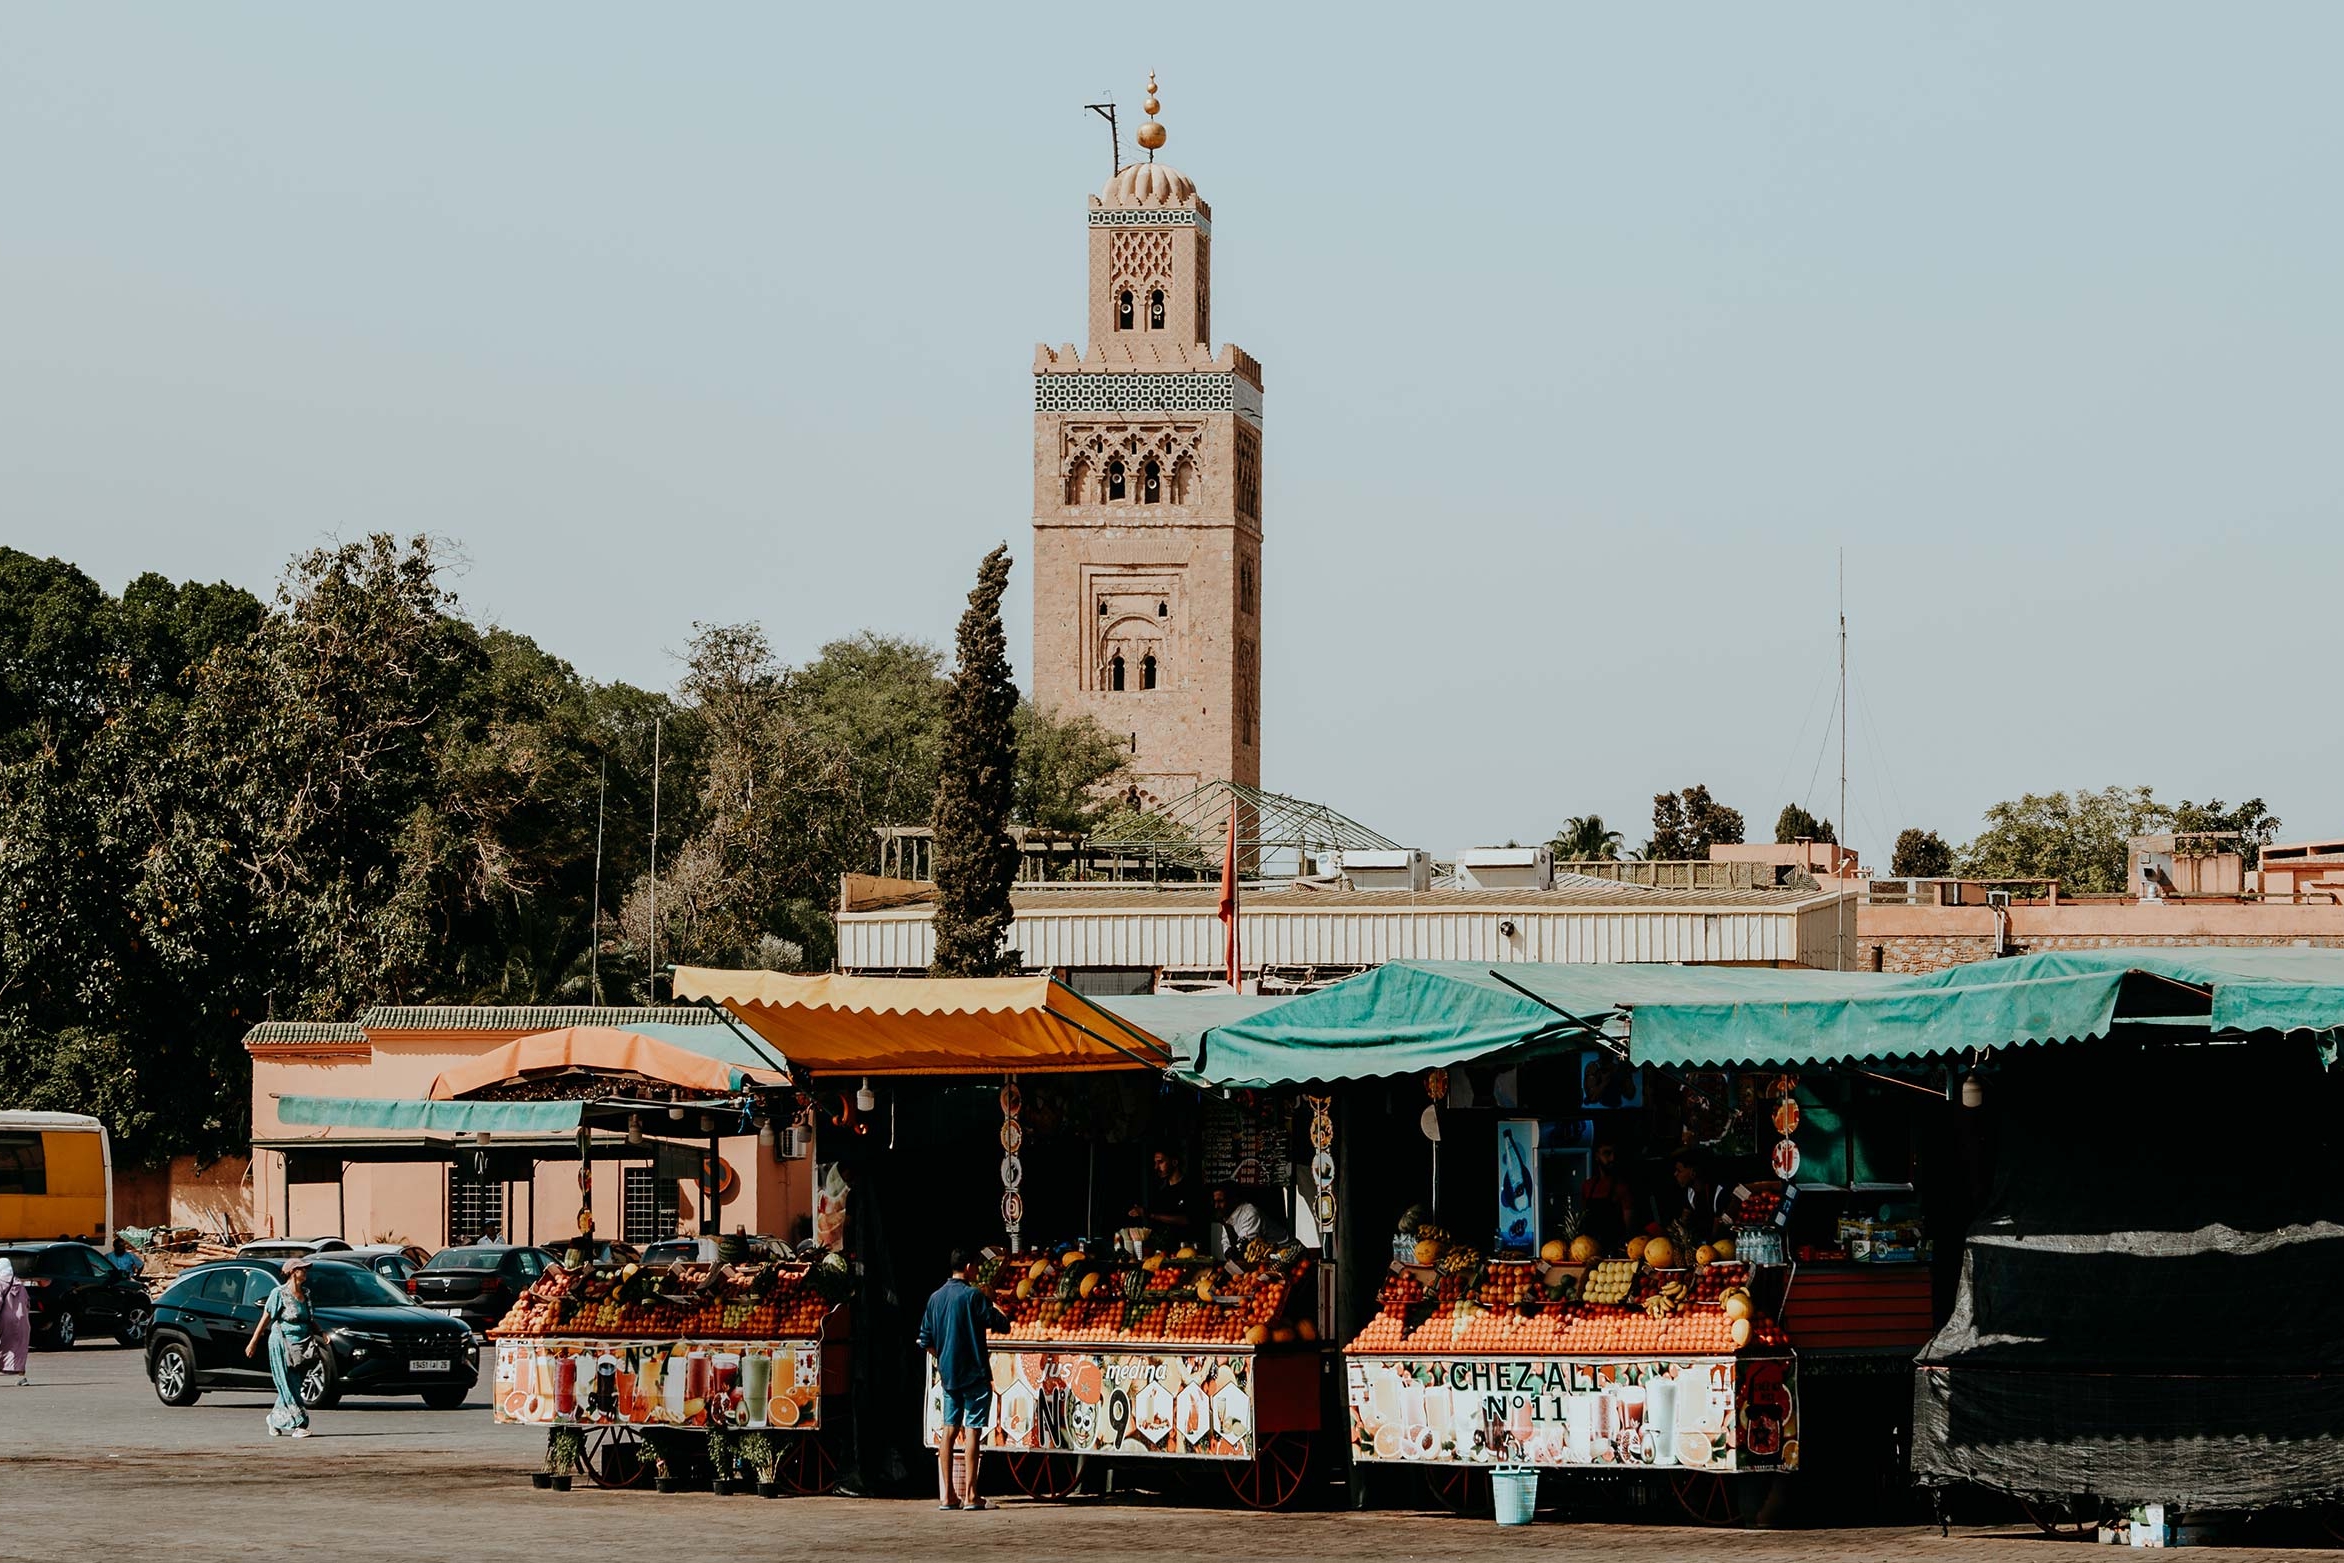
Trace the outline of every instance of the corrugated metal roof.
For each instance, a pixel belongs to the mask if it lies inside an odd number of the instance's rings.
[[[622,1029],[645,1022],[672,1025],[716,1025],[722,1022],[709,1012],[688,1006],[379,1006],[365,1012],[357,1024],[368,1031],[511,1031],[527,1033],[577,1026],[602,1026]]]
[[[250,1028],[243,1039],[246,1046],[307,1044],[362,1044],[367,1041],[362,1027],[355,1022],[265,1021]]]
[[[1544,910],[1574,908],[1653,910],[1790,909],[1818,896],[1810,889],[1697,889],[1665,888],[1589,880],[1551,890],[1488,888],[1333,890],[1262,889],[1241,892],[1241,906],[1246,913],[1301,913],[1449,908]],[[1077,913],[1088,911],[1169,911],[1218,907],[1219,887],[1204,884],[1157,889],[1144,886],[1071,886],[1064,888],[1021,888],[1013,892],[1012,905],[1018,912]],[[844,920],[929,916],[933,902],[842,914]]]

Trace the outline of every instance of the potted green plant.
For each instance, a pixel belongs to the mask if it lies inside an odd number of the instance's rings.
[[[707,1435],[710,1462],[712,1470],[712,1492],[719,1497],[730,1496],[734,1493],[737,1455],[734,1450],[734,1438],[722,1427],[711,1427]]]
[[[741,1459],[755,1475],[757,1496],[770,1499],[779,1496],[778,1471],[781,1452],[779,1442],[771,1433],[759,1431],[745,1434],[739,1439]]]
[[[538,1490],[551,1489],[554,1471],[554,1445],[560,1429],[548,1429],[544,1466],[541,1470],[531,1473],[532,1487]]]
[[[585,1434],[582,1428],[573,1425],[553,1427],[549,1432],[548,1458],[551,1469],[550,1485],[554,1491],[567,1492],[571,1490],[574,1475],[585,1459]]]
[[[653,1480],[655,1492],[671,1493],[676,1490],[677,1459],[670,1435],[666,1430],[645,1429],[642,1440],[648,1450],[654,1466]]]

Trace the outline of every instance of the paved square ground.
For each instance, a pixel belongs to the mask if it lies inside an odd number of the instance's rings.
[[[940,1514],[927,1502],[533,1491],[525,1479],[542,1454],[541,1434],[495,1426],[483,1399],[457,1412],[431,1413],[417,1401],[353,1401],[316,1415],[316,1437],[293,1444],[264,1437],[265,1395],[211,1392],[194,1408],[172,1410],[152,1398],[135,1351],[90,1346],[34,1359],[34,1387],[0,1386],[0,1559],[53,1561],[125,1549],[176,1563],[235,1563],[293,1553],[317,1559],[460,1556],[472,1561],[542,1559],[549,1546],[749,1559],[950,1557],[1217,1558],[1285,1563],[1386,1558],[1563,1557],[1622,1563],[1684,1559],[1941,1559],[1953,1563],[2084,1561],[2097,1554],[2018,1531],[1957,1530],[1711,1531],[1680,1526],[1541,1523],[1525,1530],[1427,1512],[1256,1514],[1141,1497],[1050,1505],[1012,1501],[987,1514]],[[2309,1559],[2319,1551],[2236,1548],[2224,1558]]]

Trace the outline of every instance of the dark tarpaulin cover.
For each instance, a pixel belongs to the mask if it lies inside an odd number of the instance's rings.
[[[2344,1238],[2330,1144],[2336,1088],[2301,1038],[2191,1048],[2120,1040],[2016,1060],[1990,1087],[1996,1140],[1992,1193],[1966,1244],[1955,1311],[1917,1360],[1913,1471],[1925,1483],[1969,1482],[2022,1496],[2247,1508],[2344,1498]]]

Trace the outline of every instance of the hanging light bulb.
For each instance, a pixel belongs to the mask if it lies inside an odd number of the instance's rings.
[[[864,1077],[855,1097],[855,1104],[859,1113],[870,1113],[876,1110],[877,1099],[868,1077]]]
[[[777,1136],[774,1125],[769,1121],[760,1125],[758,1132],[758,1141],[761,1148],[770,1152],[777,1144]]]
[[[671,1105],[668,1110],[668,1117],[674,1121],[681,1121],[684,1117],[684,1111],[681,1105]]]
[[[631,1146],[640,1146],[644,1140],[641,1114],[630,1114],[627,1121],[626,1141]]]
[[[1973,1072],[1964,1077],[1961,1088],[1961,1101],[1965,1108],[1977,1108],[1982,1106],[1984,1099],[1984,1091],[1981,1077]]]

